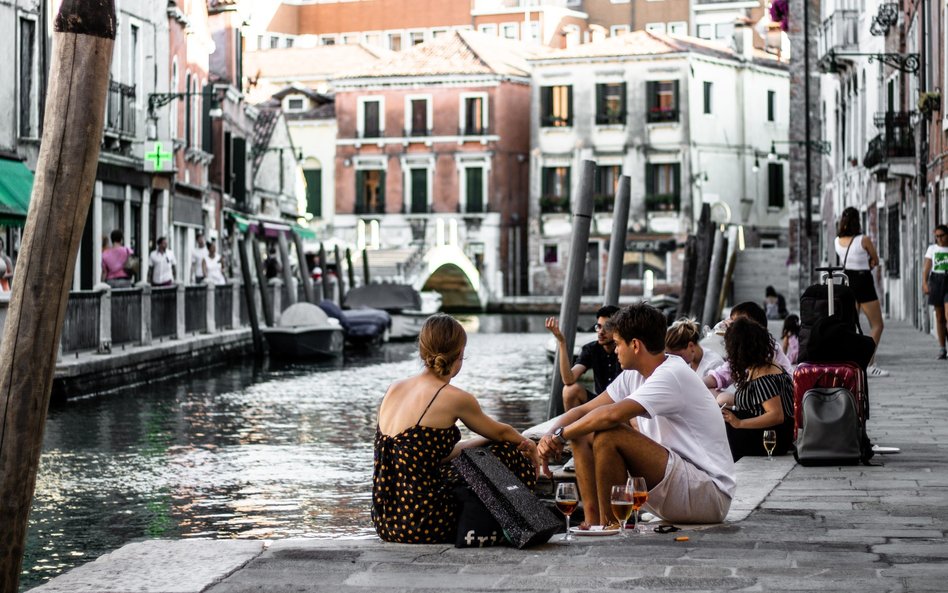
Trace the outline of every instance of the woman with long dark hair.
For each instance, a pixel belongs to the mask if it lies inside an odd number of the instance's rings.
[[[876,290],[872,270],[879,265],[879,258],[872,240],[862,233],[859,212],[853,207],[848,207],[842,212],[839,222],[835,248],[838,258],[849,280],[849,285],[853,292],[857,302],[857,307],[868,319],[870,326],[870,333],[878,349],[884,326],[880,302]],[[890,373],[874,365],[874,356],[867,370],[868,377],[887,377]]]
[[[777,431],[777,440],[774,455],[784,455],[792,444],[794,420],[793,383],[789,374],[772,360],[776,343],[766,328],[748,318],[737,318],[729,324],[724,336],[725,348],[736,388],[733,406],[722,406],[722,412],[726,425],[728,439],[734,461],[744,456],[761,456],[767,454],[763,444],[763,431],[769,429]]]

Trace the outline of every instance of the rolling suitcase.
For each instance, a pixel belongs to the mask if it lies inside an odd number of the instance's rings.
[[[866,432],[866,422],[868,415],[868,404],[865,373],[857,364],[849,362],[834,363],[801,363],[794,372],[795,448],[795,458],[803,465],[831,465],[854,464],[868,461],[872,456],[872,448]]]
[[[848,279],[841,268],[816,268],[822,273],[820,284],[809,287],[801,298],[801,362],[794,371],[794,455],[802,465],[840,464],[866,462],[874,455],[865,429],[869,411],[866,368],[875,350],[875,344],[871,337],[863,336],[859,327],[855,299],[848,287]],[[837,278],[841,280],[840,286],[834,283]]]
[[[515,547],[521,548],[544,543],[559,529],[561,522],[505,465],[485,447],[464,450],[451,462],[453,466],[499,524],[507,540]]]

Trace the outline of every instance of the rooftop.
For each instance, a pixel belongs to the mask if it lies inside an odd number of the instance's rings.
[[[443,37],[424,43],[382,59],[369,66],[348,71],[336,78],[369,78],[403,76],[432,76],[457,74],[480,75],[488,74],[525,77],[530,75],[529,58],[534,57],[542,50],[531,48],[520,43],[472,31],[452,31]]]

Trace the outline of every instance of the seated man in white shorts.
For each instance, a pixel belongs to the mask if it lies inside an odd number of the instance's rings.
[[[645,508],[667,521],[687,523],[714,523],[722,521],[728,512],[735,487],[734,468],[719,407],[696,373],[681,358],[664,353],[666,323],[663,314],[647,303],[623,308],[611,320],[618,358],[624,371],[599,397],[564,414],[552,432],[541,439],[538,449],[547,472],[546,459],[560,452],[566,442],[593,435],[593,453],[591,461],[576,459],[577,480],[582,484],[582,475],[591,472],[595,477],[595,494],[581,488],[589,523],[596,520],[587,510],[595,508],[602,524],[612,523],[609,498],[612,485],[625,483],[628,475],[645,477],[650,495]],[[638,431],[628,422],[637,417]]]

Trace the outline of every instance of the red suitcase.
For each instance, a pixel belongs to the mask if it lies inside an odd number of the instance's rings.
[[[850,362],[818,363],[799,363],[793,374],[795,423],[794,434],[795,442],[803,422],[802,405],[803,396],[810,388],[823,387],[829,388],[836,387],[846,387],[856,398],[858,414],[863,426],[869,416],[867,382],[866,375],[858,364]]]

